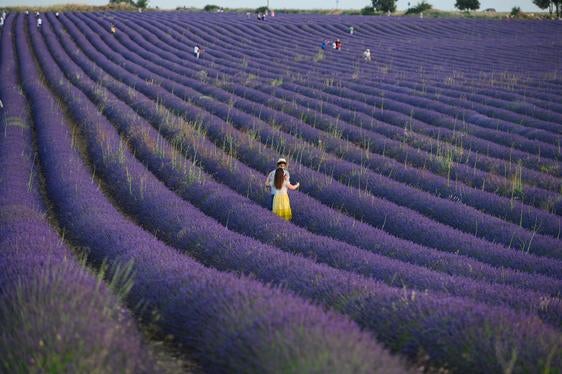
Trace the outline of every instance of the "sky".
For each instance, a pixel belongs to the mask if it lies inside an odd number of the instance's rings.
[[[267,4],[267,0],[149,0],[149,6],[157,6],[162,9],[173,9],[179,6],[196,7],[201,8],[207,4],[214,4],[227,7],[236,8],[255,8]],[[336,7],[336,0],[269,0],[270,7],[274,9],[286,8],[311,9],[332,9]],[[532,2],[532,0],[480,0],[481,9],[494,8],[498,11],[509,11],[514,6],[518,6],[524,11],[529,12],[540,11]],[[66,3],[100,5],[106,4],[109,0],[0,0],[0,7],[5,6],[22,5],[22,4],[38,6]],[[369,4],[370,0],[339,0],[339,8],[344,9],[359,9]],[[436,8],[444,10],[454,10],[455,0],[426,0]],[[417,4],[421,0],[397,0],[398,9],[406,9],[409,1],[413,5]]]

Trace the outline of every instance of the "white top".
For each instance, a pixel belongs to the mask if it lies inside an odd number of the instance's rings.
[[[43,19],[39,18],[37,20],[37,24],[39,27],[42,23],[42,20]]]
[[[273,195],[276,193],[277,189],[276,189],[274,184],[274,180],[276,169],[275,169],[268,174],[267,181],[267,185],[269,185],[271,189],[271,194]],[[284,170],[284,173],[286,177],[285,182],[288,183],[289,183],[290,179],[290,173],[286,170]],[[285,189],[286,191],[286,186]]]
[[[286,177],[284,181],[281,189],[276,189],[274,185],[272,189],[276,192],[273,193],[288,193],[288,187],[289,181],[287,177]]]
[[[198,46],[195,46],[193,50],[195,54],[199,53],[200,50]]]

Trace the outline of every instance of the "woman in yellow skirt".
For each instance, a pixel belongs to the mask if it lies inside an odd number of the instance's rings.
[[[288,221],[292,219],[292,213],[288,194],[288,190],[295,190],[299,187],[300,183],[293,185],[290,183],[288,175],[286,175],[283,168],[277,168],[275,172],[274,180],[275,192],[273,200],[273,213]]]

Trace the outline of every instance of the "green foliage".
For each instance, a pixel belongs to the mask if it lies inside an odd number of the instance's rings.
[[[135,4],[133,0],[110,0],[109,3],[112,4],[119,4],[123,3],[132,5],[136,5]]]
[[[258,8],[255,10],[256,15],[258,13],[262,13],[262,14],[269,11],[269,8],[267,6],[263,6]]]
[[[521,15],[521,8],[516,6],[514,7],[513,7],[510,13],[511,16],[516,17],[520,15]]]
[[[148,0],[137,0],[136,4],[137,8],[139,8],[143,9],[147,8],[148,4]]]
[[[562,0],[534,0],[533,3],[538,7],[542,9],[546,9],[548,8],[551,15],[552,15],[554,8],[556,9],[556,14],[559,18],[561,16],[562,4]]]
[[[283,78],[278,78],[271,81],[271,86],[276,87],[278,87],[282,85],[283,83]]]
[[[394,12],[396,9],[396,0],[372,0],[372,4],[374,9],[378,11],[387,12]]]
[[[313,61],[315,62],[319,62],[323,60],[324,60],[325,56],[324,51],[321,49],[319,49],[318,53],[313,57]]]
[[[455,7],[460,10],[463,11],[477,10],[481,7],[480,6],[479,0],[456,0],[456,2]]]
[[[208,4],[203,8],[204,11],[209,12],[216,12],[216,11],[221,8],[218,5]]]
[[[545,9],[549,8],[550,4],[551,4],[551,0],[533,0],[533,3],[538,7],[541,9]]]
[[[367,6],[363,8],[362,8],[360,12],[361,15],[374,15],[375,13],[375,11],[373,7],[371,6]]]
[[[415,6],[407,9],[405,15],[414,14],[418,14],[432,9],[432,5],[428,3],[424,0],[423,0]]]

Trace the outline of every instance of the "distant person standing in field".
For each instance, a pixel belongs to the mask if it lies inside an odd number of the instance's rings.
[[[351,26],[349,28],[349,34],[352,35],[354,34],[354,28],[355,27]]]
[[[369,48],[367,48],[363,53],[364,60],[367,61],[371,61],[371,52]]]
[[[117,30],[115,25],[113,24],[111,24],[110,30],[112,34],[115,34]]]
[[[39,17],[36,22],[38,30],[40,28],[41,28],[42,23],[42,19]]]
[[[342,48],[342,42],[338,39],[336,39],[335,44],[335,49],[337,50],[341,50]]]
[[[288,176],[283,168],[281,166],[275,170],[274,179],[274,183],[275,193],[273,197],[272,212],[282,218],[288,221],[292,219],[292,212],[289,198],[288,194],[288,190],[296,190],[300,184],[292,185],[289,180],[289,176]]]
[[[327,44],[326,40],[323,40],[321,45],[321,49],[324,50],[327,48]]]
[[[275,179],[275,174],[277,169],[278,168],[282,168],[288,178],[289,179],[290,179],[290,175],[288,170],[287,169],[287,163],[286,159],[282,158],[279,158],[277,162],[277,168],[269,173],[267,177],[265,182],[265,186],[266,188],[270,188],[271,193],[270,200],[270,204],[269,206],[270,210],[273,210],[273,204],[274,196],[276,191],[274,183]]]
[[[200,47],[197,45],[195,45],[193,50],[194,56],[198,59],[199,59],[201,51]]]

